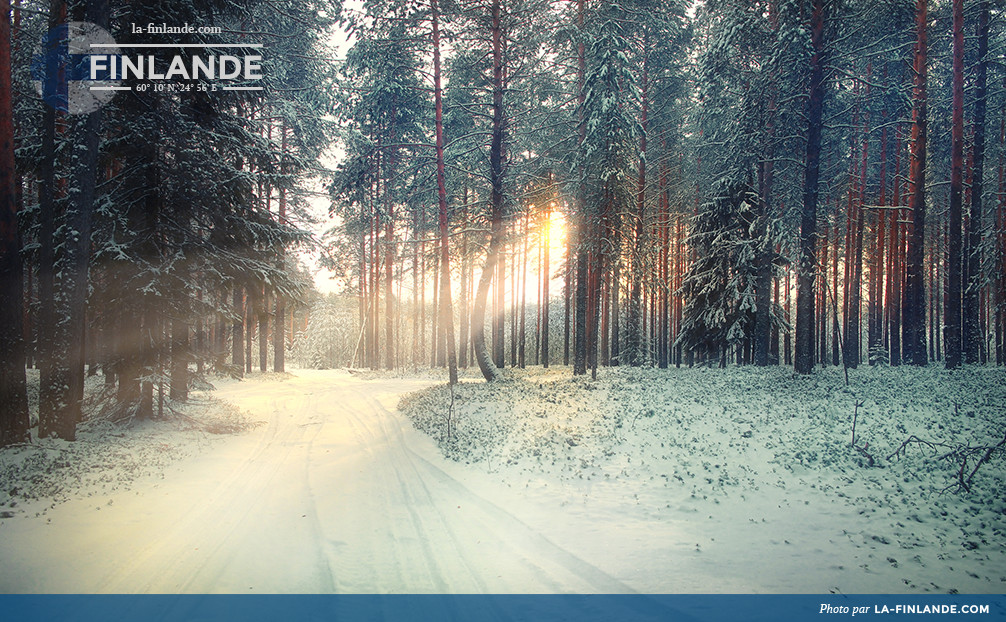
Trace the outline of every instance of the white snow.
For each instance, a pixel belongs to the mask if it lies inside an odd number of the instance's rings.
[[[940,492],[956,480],[955,466],[914,445],[903,459],[886,459],[911,433],[931,441],[994,444],[1005,434],[1003,370],[979,369],[956,373],[904,367],[855,371],[848,390],[836,369],[797,379],[784,369],[603,370],[597,382],[571,378],[568,370],[509,372],[503,382],[486,385],[471,375],[456,389],[452,438],[444,438],[450,394],[440,373],[401,375],[298,370],[292,374],[256,374],[243,381],[221,381],[210,394],[197,393],[181,415],[130,426],[88,422],[75,444],[49,440],[0,451],[0,592],[248,593],[799,592],[924,592],[1001,593],[1006,585],[1004,461],[1000,455],[978,470],[971,493]],[[857,438],[882,466],[871,468],[850,444],[852,406],[859,400]]]
[[[904,458],[886,458],[912,434],[929,441],[994,446],[1006,433],[1006,386],[1002,369],[973,369],[952,373],[936,368],[859,369],[847,389],[838,368],[799,378],[784,368],[602,369],[598,382],[571,378],[568,370],[511,372],[512,381],[493,386],[465,384],[455,394],[456,435],[441,442],[445,454],[482,471],[516,495],[513,502],[546,537],[637,590],[664,593],[925,593],[1001,593],[1006,587],[1006,461],[1002,451],[977,471],[970,494],[952,493],[958,466],[912,444]],[[445,386],[406,399],[403,405],[420,427],[441,439],[450,395]],[[852,418],[858,400],[857,445],[876,458],[877,468],[851,446]]]

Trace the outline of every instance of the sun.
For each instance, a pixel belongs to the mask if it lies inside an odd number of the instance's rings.
[[[560,253],[565,253],[567,230],[567,221],[564,213],[556,207],[553,202],[552,208],[542,216],[543,220],[542,229],[544,240],[548,245],[550,254],[556,257],[561,257]]]

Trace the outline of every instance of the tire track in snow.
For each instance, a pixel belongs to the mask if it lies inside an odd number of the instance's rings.
[[[95,499],[72,500],[51,511],[52,525],[35,521],[18,523],[19,548],[34,551],[16,584],[32,591],[137,593],[152,592],[175,593],[328,593],[332,592],[387,593],[628,592],[626,585],[544,537],[534,526],[518,519],[519,511],[492,501],[501,484],[470,484],[467,472],[441,458],[430,441],[389,405],[397,395],[429,385],[428,381],[392,379],[362,380],[341,372],[301,372],[282,381],[259,377],[223,386],[216,394],[265,424],[244,434],[214,439],[214,450],[181,461],[165,469],[164,479],[138,482],[95,511]]]
[[[376,590],[479,592],[493,591],[550,592],[574,591],[615,593],[632,591],[625,585],[557,545],[504,509],[455,479],[411,448],[405,430],[410,424],[396,413],[389,412],[376,397],[379,381],[368,385],[356,382],[345,388],[338,402],[352,404],[353,408],[345,409],[349,425],[359,434],[362,429],[369,438],[365,442],[377,453],[370,456],[376,462],[368,467],[381,474],[370,488],[383,497],[379,503],[386,513],[394,514],[394,507],[405,507],[406,513],[399,512],[400,523],[388,531],[393,534],[388,545],[397,548],[402,559],[414,561],[404,584],[380,580]],[[358,516],[361,522],[373,521],[373,516]],[[371,544],[379,550],[381,542]]]

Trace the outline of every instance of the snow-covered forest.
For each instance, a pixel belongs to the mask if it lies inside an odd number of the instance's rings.
[[[273,591],[949,591],[996,593],[1006,582],[1002,488],[1006,478],[1006,66],[1006,11],[990,0],[597,0],[0,0],[0,508],[0,519],[70,517],[56,505],[121,492],[168,471],[198,489],[181,464],[230,484],[245,527],[201,533],[228,505],[214,500],[172,533],[190,547],[260,535],[266,524],[252,521],[263,495],[280,506],[310,505],[311,532],[290,546],[316,566],[264,587]],[[254,564],[217,560],[186,576],[190,558],[165,543],[133,561],[139,580],[108,561],[91,584],[59,572],[55,585],[66,591],[234,591],[257,579]],[[88,83],[74,59],[88,57],[51,33],[83,21],[104,29],[122,50],[155,46],[147,76],[126,77],[93,109],[75,109],[73,84]],[[499,578],[473,571],[481,563],[462,540],[478,530],[445,515],[440,503],[477,507],[479,524],[515,548]],[[207,74],[161,79],[213,49],[261,60],[261,75],[227,83]],[[746,564],[777,553],[790,561],[755,580],[728,573],[718,587],[705,584],[730,564],[743,539],[753,541]],[[403,514],[409,493],[361,494],[396,479],[427,491],[417,503],[437,505],[437,515]],[[356,508],[350,517],[314,493],[318,481],[348,487]],[[25,568],[56,563],[63,553],[49,548],[34,561],[8,539],[0,548]],[[0,592],[37,589],[16,566],[0,572]],[[249,455],[296,482],[286,496],[262,492],[272,474]],[[395,548],[362,528],[378,514],[394,524]],[[764,529],[790,529],[798,518],[829,534],[818,548],[806,526],[772,540]],[[685,523],[706,515],[720,545]],[[333,274],[332,292],[319,292],[312,271]],[[460,561],[430,566],[443,547],[458,551]],[[427,560],[422,574],[393,574],[411,560]],[[629,533],[590,539],[624,519]],[[512,494],[506,513],[483,500]],[[368,462],[334,462],[321,448]],[[119,447],[108,460],[98,459],[110,438]],[[30,540],[32,526],[5,527]],[[573,506],[570,532],[556,530]]]
[[[14,6],[6,45],[12,52],[5,191],[9,223],[5,261],[4,444],[25,440],[28,422],[22,367],[41,370],[40,436],[74,437],[85,372],[101,372],[125,412],[150,417],[156,391],[182,400],[195,373],[284,370],[287,351],[327,323],[311,321],[311,284],[296,249],[315,245],[359,308],[354,317],[342,314],[338,362],[331,348],[323,364],[402,369],[430,364],[455,370],[476,364],[490,381],[506,366],[571,364],[573,375],[617,365],[785,365],[804,375],[818,366],[1004,364],[1004,263],[1003,136],[1002,15],[988,3],[824,2],[528,2],[296,4],[167,2],[141,7],[90,3]],[[30,62],[44,28],[85,13],[127,44],[126,24],[177,22],[217,25],[234,40],[252,37],[265,44],[264,87],[246,91],[132,91],[92,114],[63,114],[34,96]],[[313,224],[307,207],[321,181],[330,193],[330,226]],[[336,57],[336,32],[348,37],[344,58]],[[326,150],[338,160],[331,172],[318,163]],[[322,364],[307,352],[302,364]]]

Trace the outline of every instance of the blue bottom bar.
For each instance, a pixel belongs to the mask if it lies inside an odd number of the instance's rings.
[[[935,595],[931,596],[901,595],[156,595],[138,596],[116,595],[0,595],[0,619],[18,622],[390,622],[423,620],[479,622],[514,621],[624,622],[746,622],[804,620],[844,620],[850,618],[884,620],[949,618],[981,621],[1006,620],[1006,596]]]

